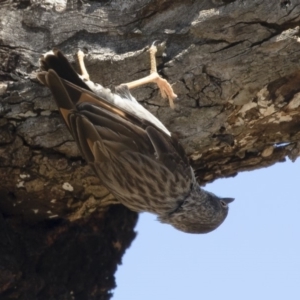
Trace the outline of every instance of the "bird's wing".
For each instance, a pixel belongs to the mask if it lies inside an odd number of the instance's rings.
[[[170,136],[146,119],[139,117],[121,109],[107,99],[101,98],[81,85],[74,84],[62,78],[51,68],[38,75],[41,82],[50,88],[62,116],[74,138],[82,154],[108,189],[126,205],[133,210],[142,211],[148,206],[147,202],[158,203],[157,205],[165,205],[163,200],[172,199],[177,199],[189,192],[192,181],[192,174],[187,157],[183,149],[176,139]],[[172,209],[170,206],[165,209]]]

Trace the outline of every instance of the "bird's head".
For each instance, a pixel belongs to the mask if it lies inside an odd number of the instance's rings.
[[[170,224],[179,230],[188,233],[207,233],[217,228],[225,219],[228,213],[228,204],[234,200],[233,198],[221,198],[211,193],[204,190],[197,186],[192,189],[190,193],[186,198],[179,202],[177,207],[171,212],[163,216],[160,216],[159,219],[161,222]]]

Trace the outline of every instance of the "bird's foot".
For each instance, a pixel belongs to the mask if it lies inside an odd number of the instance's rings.
[[[150,71],[150,75],[132,82],[126,83],[122,85],[127,85],[128,88],[131,89],[138,87],[145,84],[151,83],[155,83],[159,87],[161,95],[164,98],[168,98],[169,102],[171,108],[174,108],[174,101],[177,97],[168,81],[162,78],[157,72],[156,63],[156,59],[155,55],[157,51],[157,47],[153,44],[150,48],[149,50],[150,54],[150,62],[151,66]]]

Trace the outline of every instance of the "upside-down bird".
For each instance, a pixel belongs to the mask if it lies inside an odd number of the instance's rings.
[[[178,141],[159,120],[135,100],[128,90],[150,82],[156,83],[160,89],[163,96],[167,96],[172,107],[172,100],[176,97],[170,84],[157,73],[155,58],[156,48],[153,44],[150,49],[151,72],[149,76],[139,80],[118,86],[114,92],[90,81],[83,62],[84,55],[82,51],[77,52],[82,75],[78,75],[63,54],[58,50],[51,51],[42,56],[40,60],[40,71],[37,76],[40,82],[50,89],[58,107],[59,111],[76,142],[83,156],[108,190],[113,194],[118,201],[130,209],[137,212],[148,212],[156,214],[161,222],[169,224],[182,231],[189,233],[207,233],[217,228],[224,220],[228,213],[228,204],[235,199],[231,198],[221,198],[202,189],[197,182],[185,151]]]

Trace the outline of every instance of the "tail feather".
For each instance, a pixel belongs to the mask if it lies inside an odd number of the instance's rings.
[[[43,56],[40,60],[40,65],[42,70],[44,71],[48,71],[52,69],[57,73],[59,77],[87,90],[91,91],[91,90],[78,75],[65,56],[59,50],[55,49],[54,49],[52,53],[53,54],[47,55],[47,54]]]
[[[40,82],[41,83],[46,86],[47,86],[46,77],[46,76],[48,72],[46,71],[41,71],[43,72],[39,72],[37,75],[37,78]]]

